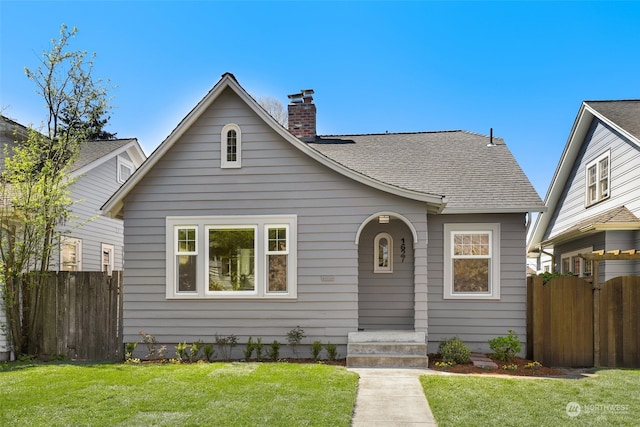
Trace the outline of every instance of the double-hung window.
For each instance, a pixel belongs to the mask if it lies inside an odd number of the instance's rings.
[[[500,229],[499,224],[473,223],[475,224],[444,224],[444,290],[443,295],[445,299],[500,299]]]
[[[608,151],[587,164],[586,169],[586,205],[588,206],[608,198],[610,194],[610,152]]]
[[[167,298],[295,298],[297,294],[296,279],[296,241],[297,219],[296,215],[278,215],[274,216],[251,216],[167,217],[167,259],[174,260],[167,264]]]
[[[82,271],[82,241],[81,239],[64,236],[61,238],[60,253],[60,271]]]
[[[238,125],[231,123],[224,126],[221,132],[221,168],[241,168],[241,157],[242,153],[241,148],[242,138],[241,131]]]

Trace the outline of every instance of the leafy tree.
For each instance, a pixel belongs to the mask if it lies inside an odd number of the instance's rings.
[[[40,66],[35,70],[25,69],[26,76],[33,81],[47,108],[45,129],[39,131],[30,127],[25,138],[5,149],[5,162],[0,191],[0,265],[1,269],[0,290],[8,323],[9,337],[16,355],[37,353],[34,340],[34,315],[40,306],[38,287],[44,285],[53,254],[59,239],[58,228],[69,219],[71,202],[69,188],[74,182],[69,177],[70,166],[77,157],[82,144],[90,133],[90,123],[108,112],[107,91],[100,81],[92,78],[93,59],[87,59],[87,51],[67,51],[70,40],[77,32],[76,27],[70,30],[63,24],[60,31],[60,40],[53,39],[51,50],[43,52]]]

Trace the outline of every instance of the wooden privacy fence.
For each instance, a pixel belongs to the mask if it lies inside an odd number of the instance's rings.
[[[122,272],[113,272],[112,277],[102,272],[62,272],[49,276],[47,285],[36,288],[41,302],[34,317],[36,336],[34,337],[37,353],[41,356],[63,355],[67,358],[85,360],[117,360],[122,358],[123,345],[122,338],[122,300],[121,296]]]
[[[555,278],[543,285],[543,277],[529,277],[527,283],[527,357],[548,366],[583,367],[597,366],[620,367],[640,367],[640,277],[628,276],[615,278],[597,286],[578,277],[564,276]]]

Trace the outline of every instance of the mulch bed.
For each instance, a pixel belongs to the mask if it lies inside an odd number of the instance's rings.
[[[485,356],[491,359],[498,365],[497,369],[482,368],[474,366],[472,363],[455,365],[451,367],[443,368],[436,366],[436,362],[442,361],[440,354],[429,354],[429,368],[438,371],[462,374],[474,374],[497,375],[495,374],[514,376],[543,377],[562,377],[568,374],[562,370],[543,366],[537,369],[533,369],[525,368],[526,365],[533,361],[516,357],[512,362],[508,363],[498,360],[489,355]],[[502,369],[506,365],[516,365],[517,369]]]

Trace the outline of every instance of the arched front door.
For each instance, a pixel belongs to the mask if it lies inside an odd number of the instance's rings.
[[[413,234],[407,225],[400,219],[388,215],[381,218],[376,217],[367,223],[361,230],[358,244],[359,262],[359,280],[358,303],[359,329],[364,331],[383,330],[414,330],[414,269]]]

